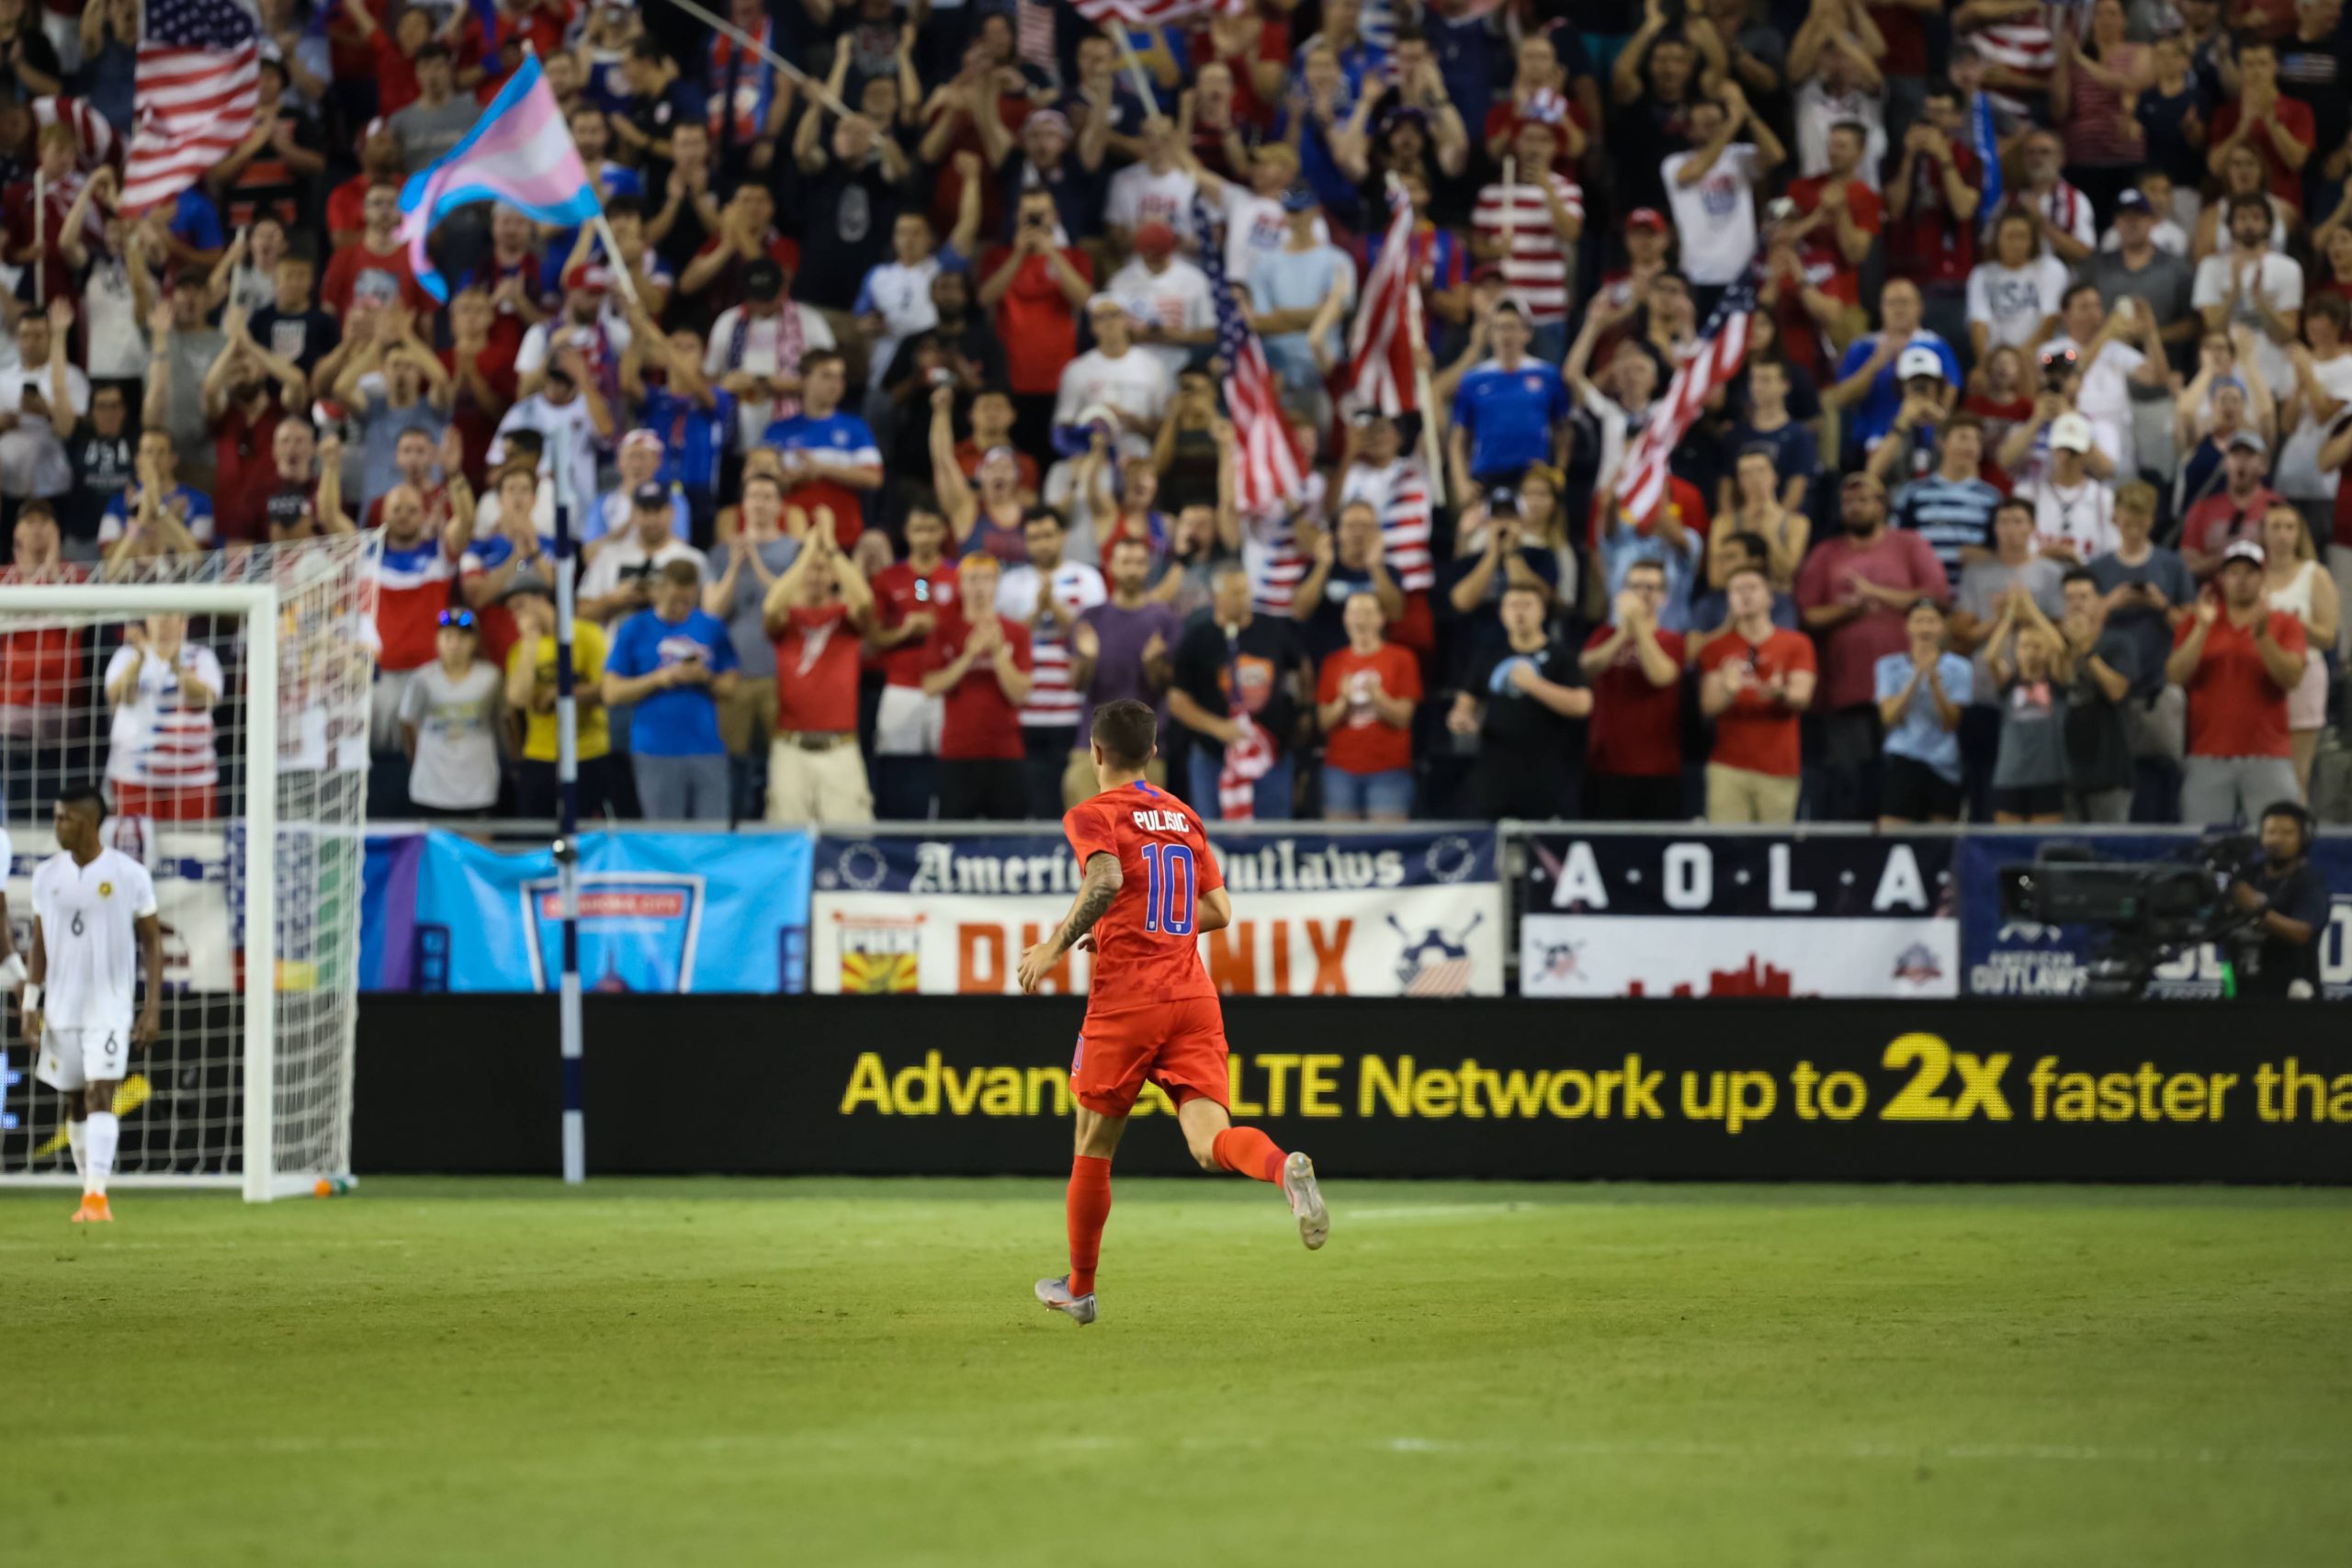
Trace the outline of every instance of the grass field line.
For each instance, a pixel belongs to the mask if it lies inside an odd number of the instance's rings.
[[[1528,1441],[1397,1436],[1325,1443],[1324,1452],[1464,1459],[1691,1460],[2061,1465],[2335,1467],[2352,1466],[2352,1450],[2296,1447],[2229,1448],[2043,1443],[1747,1443],[1708,1439],[1608,1438]],[[428,1443],[356,1434],[211,1437],[140,1432],[45,1434],[43,1443],[70,1449],[223,1456],[402,1451]],[[977,1457],[967,1440],[894,1431],[872,1433],[802,1432],[718,1433],[634,1443],[635,1448],[686,1454],[920,1451],[948,1461]],[[1189,1452],[1274,1448],[1274,1439],[1240,1434],[1166,1438],[1114,1434],[1056,1434],[1016,1446],[992,1441],[984,1456],[988,1462],[1017,1458],[1023,1445],[1040,1454]]]

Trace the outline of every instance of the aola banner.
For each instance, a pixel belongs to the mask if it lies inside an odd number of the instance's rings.
[[[1236,995],[1495,996],[1502,993],[1503,920],[1491,833],[1430,830],[1387,834],[1218,833],[1212,842],[1236,911],[1232,927],[1200,939],[1204,959],[1219,989]],[[1073,855],[1058,834],[975,837],[826,836],[818,842],[810,925],[810,990],[824,994],[1012,994],[1019,955],[1066,914],[1080,875]],[[1070,953],[1040,989],[1082,994],[1090,982],[1091,954]]]
[[[1837,835],[1777,839],[1731,834],[1539,833],[1529,838],[1521,885],[1521,992],[1529,997],[1951,997],[1959,990],[1958,936],[1949,839]]]

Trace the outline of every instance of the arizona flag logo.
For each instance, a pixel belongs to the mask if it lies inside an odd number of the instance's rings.
[[[922,918],[837,917],[841,934],[840,991],[845,995],[912,994],[920,990],[920,948]]]

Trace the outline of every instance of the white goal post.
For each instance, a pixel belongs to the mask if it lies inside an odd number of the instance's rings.
[[[116,1106],[125,1118],[114,1186],[235,1187],[252,1202],[309,1191],[320,1178],[348,1174],[378,542],[364,535],[147,566],[148,576],[198,575],[209,581],[0,583],[0,675],[19,666],[26,648],[71,649],[70,675],[53,673],[39,695],[63,697],[27,725],[21,682],[0,682],[0,799],[15,857],[7,876],[9,920],[29,957],[29,874],[56,847],[48,810],[60,788],[91,783],[107,791],[114,847],[142,852],[155,877],[167,949],[163,1040],[131,1062]],[[14,1005],[0,1041],[0,1181],[70,1183],[78,1179],[62,1147],[63,1100],[35,1082]],[[141,698],[140,673],[180,666],[217,673],[223,688],[184,732],[172,723],[171,743],[219,768],[198,790],[128,783],[145,711],[121,712]],[[159,629],[180,649],[171,661],[153,658]],[[124,669],[124,684],[109,693],[108,669]]]

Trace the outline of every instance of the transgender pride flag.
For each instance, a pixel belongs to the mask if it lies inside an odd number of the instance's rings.
[[[516,209],[537,222],[574,228],[601,213],[601,204],[535,55],[527,55],[521,68],[505,83],[472,129],[447,155],[408,180],[401,193],[402,231],[417,281],[438,300],[448,299],[448,286],[433,266],[425,246],[429,231],[450,210],[491,199]]]

